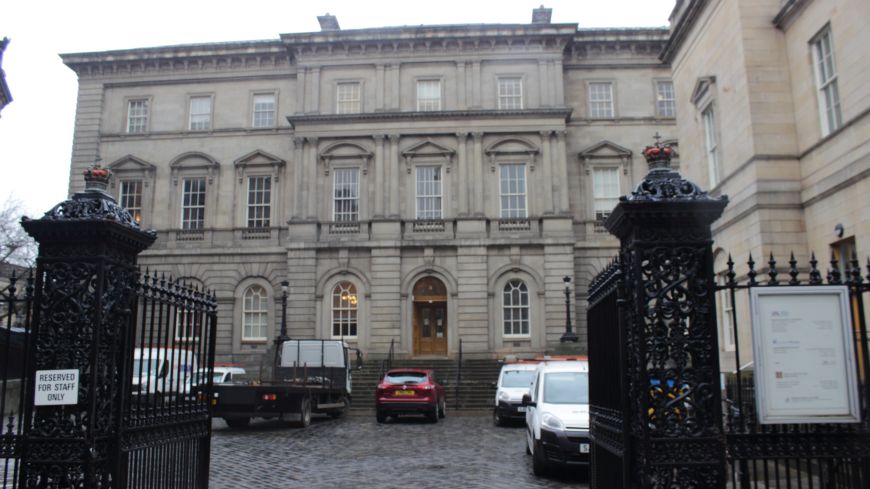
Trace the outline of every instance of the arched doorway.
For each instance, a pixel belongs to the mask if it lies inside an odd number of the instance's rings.
[[[446,356],[448,343],[447,336],[447,292],[444,283],[435,277],[424,277],[417,282],[413,289],[413,346],[415,355],[441,355]]]

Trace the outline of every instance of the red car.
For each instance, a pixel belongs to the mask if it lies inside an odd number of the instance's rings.
[[[409,368],[411,369],[393,369],[388,371],[377,387],[376,396],[376,405],[377,421],[382,424],[389,415],[395,418],[401,414],[424,414],[431,422],[436,422],[446,414],[446,396],[444,386],[437,381],[434,371],[426,369]]]

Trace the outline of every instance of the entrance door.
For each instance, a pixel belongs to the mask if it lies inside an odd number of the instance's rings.
[[[421,355],[447,355],[447,302],[434,302],[432,303],[415,303],[415,325],[414,329],[415,353]]]

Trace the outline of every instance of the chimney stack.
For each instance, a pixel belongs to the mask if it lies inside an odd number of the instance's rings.
[[[322,31],[336,31],[341,30],[337,20],[337,16],[331,15],[327,12],[324,16],[318,16],[317,18],[319,22]]]
[[[552,8],[546,8],[542,4],[540,7],[533,10],[532,24],[551,24]]]

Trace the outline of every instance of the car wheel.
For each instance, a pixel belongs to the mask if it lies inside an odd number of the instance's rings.
[[[527,433],[525,447],[526,454],[531,455],[532,453],[530,446],[531,446],[531,436],[528,430],[525,432]]]
[[[387,415],[385,412],[378,410],[376,414],[376,418],[378,423],[383,423],[386,421]]]
[[[431,411],[427,414],[428,419],[433,423],[437,423],[439,418],[438,413],[439,409],[437,404],[432,407]]]
[[[550,470],[549,466],[544,456],[543,449],[540,444],[536,443],[533,450],[532,457],[533,473],[537,476],[544,476],[549,474]]]
[[[241,429],[246,428],[249,424],[251,418],[245,417],[240,417],[236,418],[224,418],[224,420],[229,427],[235,429]]]
[[[296,423],[298,427],[306,428],[310,425],[311,421],[311,405],[310,398],[306,397],[301,401],[300,410],[300,420]]]
[[[446,417],[446,399],[442,399],[438,416],[442,419]]]
[[[498,427],[503,426],[504,422],[500,416],[497,408],[493,410],[493,424]]]

